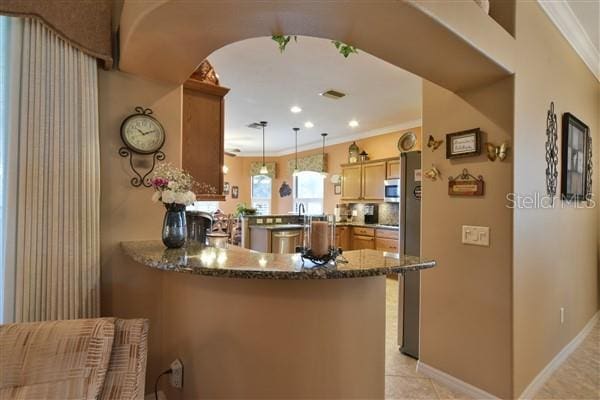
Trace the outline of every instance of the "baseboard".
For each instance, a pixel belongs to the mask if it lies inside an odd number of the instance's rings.
[[[598,311],[583,328],[546,366],[530,383],[519,397],[519,399],[526,400],[533,399],[536,394],[551,376],[584,340],[591,331],[600,317],[600,311]]]
[[[444,372],[430,366],[418,360],[417,367],[417,371],[422,374],[458,392],[462,393],[470,398],[479,399],[491,399],[495,400],[499,398],[487,392]]]

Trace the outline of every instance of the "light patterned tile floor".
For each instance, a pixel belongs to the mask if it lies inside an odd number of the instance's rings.
[[[387,323],[386,332],[386,362],[385,393],[386,399],[421,399],[444,400],[450,399],[469,400],[474,400],[440,383],[426,377],[416,371],[416,360],[404,355],[399,352],[397,341],[398,303],[398,280],[387,279],[386,288],[387,305],[386,316]],[[536,396],[536,400],[600,400],[600,321],[585,340],[553,375]]]

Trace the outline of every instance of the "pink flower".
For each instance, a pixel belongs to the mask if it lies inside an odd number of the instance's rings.
[[[154,188],[162,188],[167,186],[169,182],[168,180],[160,177],[156,177],[151,179],[151,184],[152,184]]]

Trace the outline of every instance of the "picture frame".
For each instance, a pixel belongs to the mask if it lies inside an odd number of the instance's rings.
[[[590,146],[591,139],[588,126],[571,113],[564,113],[562,117],[561,162],[561,196],[563,200],[576,201],[582,201],[587,200],[588,192],[589,188],[588,179],[589,168],[591,156]]]
[[[237,186],[232,186],[231,191],[231,196],[233,199],[237,199],[239,196],[239,187]]]
[[[334,195],[341,195],[342,193],[342,189],[341,184],[334,184]]]
[[[228,195],[230,191],[230,183],[228,182],[224,182],[223,193],[224,195]]]
[[[475,156],[481,154],[481,133],[480,128],[477,128],[446,134],[446,158],[448,159]]]

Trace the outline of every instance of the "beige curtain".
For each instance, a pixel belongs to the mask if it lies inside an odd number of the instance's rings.
[[[35,19],[24,19],[22,26],[20,81],[20,97],[17,129],[10,134],[18,136],[18,166],[16,234],[15,254],[16,262],[15,317],[16,321],[29,321],[91,317],[99,316],[99,147],[96,60],[66,43]]]

